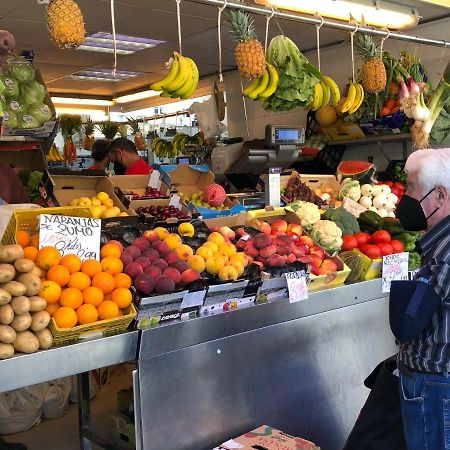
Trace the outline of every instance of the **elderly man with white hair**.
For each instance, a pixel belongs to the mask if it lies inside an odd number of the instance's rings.
[[[398,356],[398,366],[400,374],[400,397],[405,438],[409,450],[431,450],[450,449],[450,148],[419,150],[412,153],[406,163],[405,170],[408,176],[407,194],[402,199],[397,208],[397,216],[406,230],[413,231],[428,230],[419,241],[422,257],[422,266],[414,281],[394,282],[391,289],[390,306],[390,317],[391,327],[400,344]]]

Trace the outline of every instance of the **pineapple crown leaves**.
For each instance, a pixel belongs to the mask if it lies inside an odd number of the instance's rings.
[[[140,132],[139,120],[138,119],[134,119],[130,117],[127,117],[128,124],[131,128],[133,130],[133,134],[135,134],[138,132]]]
[[[96,126],[99,131],[105,136],[105,138],[110,140],[114,138],[118,132],[119,128],[119,124],[115,122],[110,121],[106,121],[96,125]]]
[[[256,29],[254,19],[246,12],[238,10],[230,10],[225,12],[226,21],[231,28],[231,32],[235,41],[240,42],[251,40],[257,38],[256,33]]]
[[[95,129],[94,123],[93,123],[92,119],[88,118],[83,126],[83,130],[85,134],[85,135],[89,136],[93,134]]]

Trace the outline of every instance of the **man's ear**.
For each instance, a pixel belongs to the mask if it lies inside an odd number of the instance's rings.
[[[444,204],[450,201],[450,192],[448,188],[440,185],[436,188],[438,195],[438,200],[439,204]]]

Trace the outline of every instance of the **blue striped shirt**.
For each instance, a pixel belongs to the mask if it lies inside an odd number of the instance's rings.
[[[442,304],[435,313],[429,326],[420,336],[412,341],[401,344],[399,352],[399,359],[408,367],[414,370],[435,373],[450,372],[450,215],[439,223],[421,238],[419,244],[422,251],[423,263],[431,272],[430,285],[442,299]],[[418,276],[422,275],[419,270]]]

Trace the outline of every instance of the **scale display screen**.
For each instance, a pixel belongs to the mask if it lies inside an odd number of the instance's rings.
[[[294,127],[282,126],[267,125],[266,130],[266,145],[273,146],[297,146],[304,143],[304,129],[299,127],[299,128]]]

